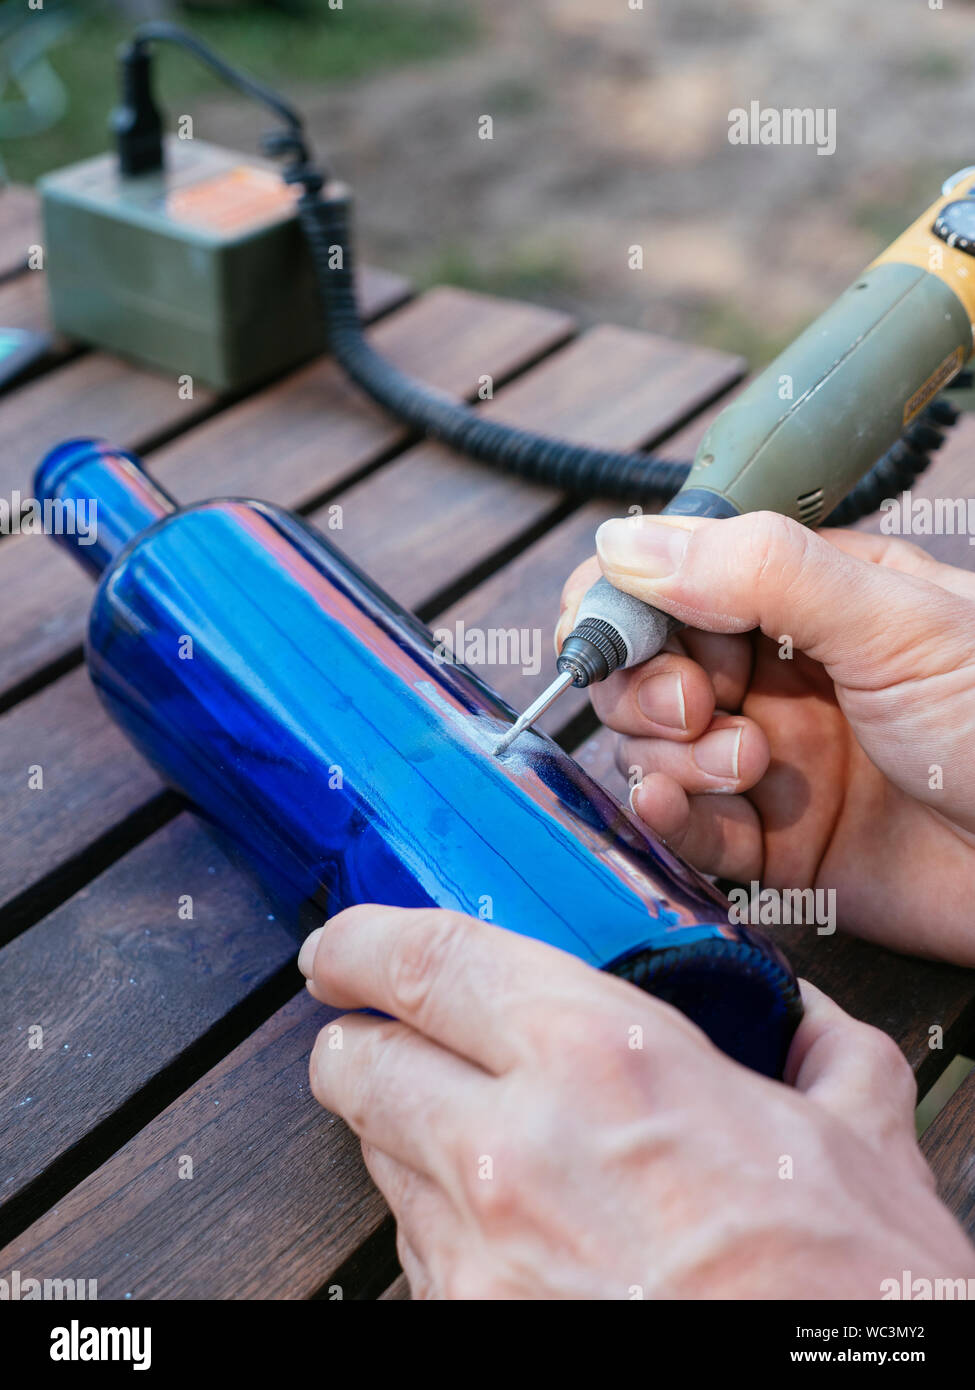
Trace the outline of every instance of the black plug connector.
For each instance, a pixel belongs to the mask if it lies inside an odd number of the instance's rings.
[[[110,125],[116,139],[120,172],[125,178],[162,170],[164,164],[162,119],[154,101],[151,82],[151,62],[148,47],[136,41],[124,47],[120,52],[121,103],[112,113]]]

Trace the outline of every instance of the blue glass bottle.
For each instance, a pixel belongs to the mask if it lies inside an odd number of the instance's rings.
[[[632,981],[677,1005],[731,1055],[764,1074],[779,1075],[801,1010],[794,975],[777,949],[760,935],[729,921],[727,900],[648,833],[548,738],[529,732],[499,759],[492,749],[513,715],[473,672],[444,660],[432,636],[317,533],[277,506],[246,500],[211,501],[179,509],[132,457],[94,440],[59,445],[40,465],[34,485],[37,498],[97,506],[94,544],[66,532],[61,538],[100,579],[88,624],[87,657],[92,679],[108,711],[162,776],[239,845],[290,910],[305,921],[359,902],[450,907],[545,941]]]

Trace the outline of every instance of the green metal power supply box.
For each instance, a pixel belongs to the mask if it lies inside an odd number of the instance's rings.
[[[55,329],[68,336],[222,391],[242,390],[325,349],[313,269],[295,212],[295,196],[273,164],[243,157],[201,141],[170,138],[166,143],[166,167],[163,172],[122,179],[112,153],[57,171],[41,180],[45,260]]]

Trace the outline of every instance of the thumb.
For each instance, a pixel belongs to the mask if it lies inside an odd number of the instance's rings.
[[[909,1064],[897,1044],[885,1032],[852,1018],[826,995],[804,980],[800,982],[805,1015],[792,1042],[785,1072],[785,1081],[831,1114],[879,1141],[901,1145],[908,1151],[916,1148],[914,1122],[916,1086]]]
[[[729,519],[641,516],[607,521],[595,536],[600,564],[610,583],[705,631],[732,633],[758,628],[775,641],[788,634],[796,648],[825,665],[833,679],[846,686],[874,688],[955,668],[963,639],[958,635],[972,629],[972,602],[915,575],[892,571],[849,554],[795,521],[773,512],[759,512]]]

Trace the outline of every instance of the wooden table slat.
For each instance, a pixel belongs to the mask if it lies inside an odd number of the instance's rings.
[[[294,958],[298,943],[273,915],[263,891],[230,864],[187,812],[127,855],[49,916],[2,949],[0,976],[0,1016],[12,1032],[0,1083],[0,1109],[8,1116],[19,1111],[25,1119],[4,1154],[2,1198],[6,1204],[105,1121]],[[36,1025],[43,1029],[41,1048],[30,1046]]]
[[[308,1087],[308,1055],[318,1031],[332,1016],[302,991],[28,1230],[0,1253],[0,1270],[18,1267],[42,1278],[56,1271],[83,1270],[98,1281],[99,1298],[302,1298],[317,1292],[384,1220],[388,1211],[362,1165],[358,1142],[346,1126],[319,1108]],[[179,1164],[192,1160],[193,1178],[179,1178]]]
[[[104,835],[162,791],[162,783],[144,760],[138,757],[121,731],[107,718],[92,689],[86,670],[79,669],[0,716],[0,902],[4,906],[3,933],[10,935],[9,903]],[[36,786],[38,776],[29,769],[40,769],[41,786]]]
[[[971,1233],[975,1233],[975,1071],[971,1071],[921,1137],[921,1147],[936,1177],[940,1196],[961,1224]]]

